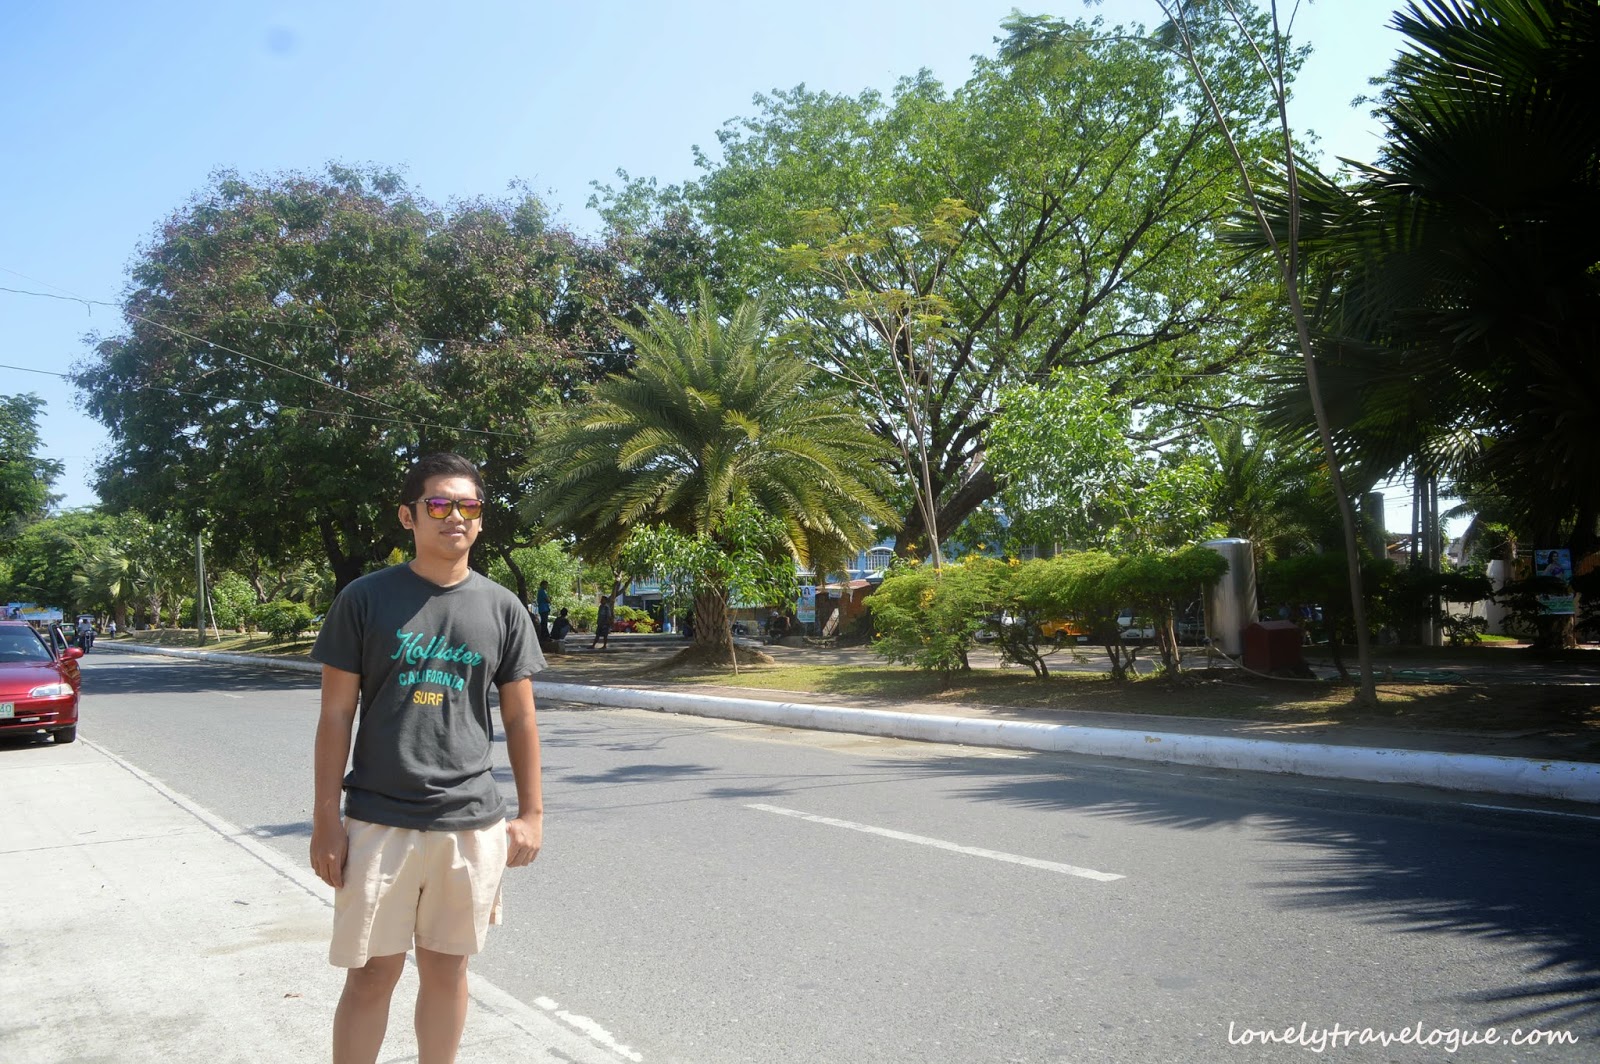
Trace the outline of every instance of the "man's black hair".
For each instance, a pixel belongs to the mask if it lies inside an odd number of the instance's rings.
[[[474,481],[480,498],[486,498],[486,488],[477,467],[467,459],[458,454],[447,452],[442,452],[421,457],[406,474],[401,491],[401,497],[403,504],[413,507],[422,494],[429,479],[435,477],[465,477]]]

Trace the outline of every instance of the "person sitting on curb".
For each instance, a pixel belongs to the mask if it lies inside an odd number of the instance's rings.
[[[550,632],[550,638],[556,642],[562,641],[570,633],[572,628],[567,608],[562,608],[551,623]]]

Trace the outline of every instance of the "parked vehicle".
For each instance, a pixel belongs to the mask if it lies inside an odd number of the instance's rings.
[[[0,735],[36,734],[49,733],[60,743],[70,743],[76,739],[81,683],[78,661],[84,650],[68,644],[59,628],[52,629],[48,640],[26,623],[0,621]]]
[[[1089,629],[1076,621],[1064,619],[1042,621],[1039,627],[1042,637],[1048,641],[1052,641],[1059,646],[1071,643],[1083,644],[1090,641],[1091,633]]]

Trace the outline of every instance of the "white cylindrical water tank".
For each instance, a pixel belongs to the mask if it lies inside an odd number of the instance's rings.
[[[1206,597],[1205,623],[1206,633],[1212,644],[1230,656],[1239,657],[1243,650],[1242,632],[1246,626],[1257,620],[1257,593],[1252,542],[1245,538],[1226,538],[1206,541],[1202,545],[1220,554],[1228,562],[1228,570],[1209,590]]]

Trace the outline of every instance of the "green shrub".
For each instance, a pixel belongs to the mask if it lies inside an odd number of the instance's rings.
[[[575,631],[589,632],[593,630],[597,619],[598,611],[598,604],[591,600],[581,600],[568,607],[568,618]]]
[[[987,558],[945,566],[941,572],[921,565],[892,571],[868,600],[877,637],[872,647],[886,659],[939,673],[942,685],[948,686],[952,672],[969,670],[968,655],[982,626],[1000,598],[998,564]]]
[[[237,573],[227,572],[217,579],[211,589],[211,611],[219,628],[239,629],[245,626],[249,611],[255,606],[255,593],[248,581]]]
[[[309,630],[313,622],[313,615],[310,608],[303,603],[284,600],[274,600],[254,607],[251,612],[252,618],[258,627],[268,633],[274,642],[297,638]]]
[[[1167,677],[1177,677],[1182,654],[1176,636],[1175,619],[1184,606],[1201,596],[1206,588],[1216,583],[1227,572],[1227,564],[1220,554],[1206,547],[1193,546],[1174,551],[1141,554],[1121,559],[1103,576],[1104,584],[1098,591],[1102,601],[1119,600],[1122,606],[1132,608],[1136,616],[1148,618],[1154,626],[1157,646]],[[1119,630],[1115,644],[1125,651]]]
[[[625,632],[652,633],[657,630],[657,624],[647,611],[619,604],[614,609],[613,631]]]
[[[1030,667],[1040,678],[1049,676],[1043,648],[1046,641],[1040,626],[1048,622],[1068,622],[1111,644],[1119,641],[1115,622],[1118,602],[1104,593],[1104,574],[1117,563],[1111,556],[1096,552],[1074,552],[1050,558],[1010,564],[996,571],[999,596],[992,622],[996,636],[996,648],[1004,659]]]

